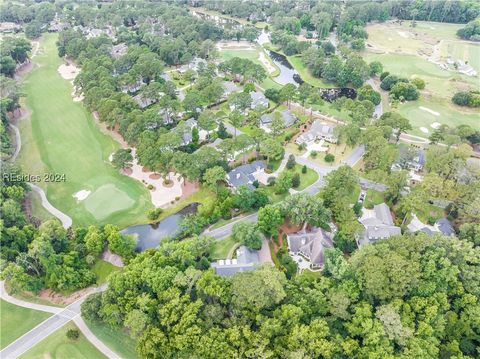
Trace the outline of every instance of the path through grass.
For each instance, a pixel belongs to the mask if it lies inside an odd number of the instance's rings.
[[[0,349],[4,348],[46,319],[52,315],[49,313],[33,310],[21,307],[7,302],[3,300],[0,300]]]

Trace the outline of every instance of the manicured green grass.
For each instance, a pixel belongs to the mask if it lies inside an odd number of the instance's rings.
[[[106,283],[108,277],[111,273],[116,272],[121,270],[122,269],[116,266],[115,266],[110,263],[103,260],[97,260],[91,270],[95,273],[96,277],[96,281],[97,285],[101,284]]]
[[[318,173],[310,168],[308,167],[307,166],[307,171],[304,175],[302,172],[302,165],[297,164],[293,169],[294,172],[299,174],[300,176],[300,186],[294,189],[300,192],[314,183],[318,180]]]
[[[309,69],[305,67],[299,54],[294,56],[287,56],[287,58],[290,63],[299,74],[302,79],[307,83],[313,86],[317,87],[326,88],[330,88],[335,87],[335,84],[329,83],[320,78],[314,77],[311,73]]]
[[[198,191],[193,193],[193,194],[186,198],[182,199],[164,210],[157,220],[160,221],[165,218],[177,212],[190,204],[195,203],[205,204],[211,201],[214,201],[216,197],[215,193],[211,190],[205,187],[201,187]]]
[[[28,198],[32,214],[43,222],[48,220],[51,219],[56,218],[51,214],[42,206],[41,201],[39,194],[33,191],[29,191],[31,192],[28,192]]]
[[[105,358],[105,356],[99,351],[80,333],[79,339],[75,340],[71,340],[66,337],[66,334],[69,329],[78,329],[71,321],[57,331],[56,331],[22,355],[18,358],[27,359],[48,359],[53,358],[64,359],[68,358],[75,359],[90,359]]]
[[[320,271],[313,272],[313,271],[308,270],[304,270],[300,275],[300,276],[314,280],[315,280],[319,279],[322,275]]]
[[[356,186],[354,191],[350,193],[349,199],[349,203],[352,204],[353,204],[357,203],[359,198],[360,192],[361,189],[359,184]]]
[[[373,206],[384,202],[385,201],[384,194],[381,192],[376,191],[372,189],[367,189],[366,196],[364,203],[364,207],[368,209],[374,208],[373,207]]]
[[[135,348],[135,341],[131,338],[125,332],[120,329],[114,329],[102,323],[98,323],[89,321],[86,321],[86,324],[96,337],[100,340],[123,359],[133,359],[138,358]]]
[[[58,35],[48,33],[41,41],[41,52],[34,60],[38,65],[26,77],[23,89],[26,95],[26,105],[32,112],[31,119],[22,122],[21,127],[23,143],[20,160],[25,172],[32,174],[56,173],[65,175],[65,182],[38,183],[46,190],[47,196],[52,204],[73,218],[74,224],[81,225],[113,223],[123,227],[128,225],[146,222],[146,212],[152,207],[148,190],[139,182],[121,174],[110,165],[107,157],[120,146],[111,138],[101,133],[93,121],[91,116],[81,103],[73,102],[71,95],[72,89],[71,83],[60,76],[57,70],[62,61],[57,55],[55,43]],[[91,191],[90,197],[80,203],[72,195],[83,189]]]
[[[430,218],[433,222],[439,219],[444,217],[444,209],[441,208],[427,203],[422,207],[422,209],[416,213],[417,216],[419,220],[426,224],[429,224],[429,220]]]
[[[235,240],[234,241],[232,237],[227,237],[220,240],[214,242],[211,246],[209,250],[212,259],[225,259],[232,248],[236,243]]]
[[[29,309],[14,305],[3,300],[0,300],[0,349],[4,348],[46,319],[52,315],[49,313]]]

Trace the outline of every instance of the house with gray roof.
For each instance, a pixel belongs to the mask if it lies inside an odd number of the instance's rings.
[[[236,254],[236,258],[232,259],[219,260],[211,264],[212,268],[214,268],[216,274],[222,276],[232,276],[237,273],[252,270],[256,268],[260,263],[258,251],[254,250],[251,250],[245,246],[242,245],[237,249]]]
[[[265,165],[263,161],[254,161],[254,162],[237,167],[231,171],[227,173],[226,181],[230,187],[237,189],[241,186],[246,186],[247,188],[254,189],[253,183],[256,179],[256,175],[264,171]]]
[[[366,244],[374,243],[380,240],[386,239],[392,236],[399,235],[401,234],[401,228],[394,225],[390,209],[386,203],[382,203],[374,206],[373,210],[364,209],[362,217],[359,220],[364,227],[363,232],[357,235],[357,244],[359,247]]]
[[[405,169],[412,170],[417,172],[422,170],[425,164],[426,158],[424,150],[420,148],[408,147],[400,147],[397,157],[390,169],[394,171]]]
[[[303,230],[299,232],[287,235],[288,248],[290,255],[299,255],[305,258],[309,263],[311,269],[318,269],[324,266],[325,258],[325,249],[333,248],[333,242],[329,234],[321,228],[315,228],[311,231]]]
[[[256,91],[254,92],[250,92],[251,102],[251,109],[262,108],[268,108],[269,106],[269,101],[262,92]]]
[[[133,99],[138,105],[141,109],[143,109],[157,102],[158,102],[158,100],[153,98],[143,96],[143,94],[141,93],[133,97]]]
[[[242,91],[242,88],[232,81],[224,81],[222,84],[224,91],[223,98],[227,98],[230,94],[240,92]]]
[[[455,231],[453,226],[451,222],[446,218],[441,218],[435,222],[435,226],[442,234],[447,236],[451,236],[455,235]]]
[[[297,120],[297,118],[287,109],[280,112],[281,118],[283,120],[285,128],[291,127]],[[270,114],[265,114],[261,116],[260,121],[260,128],[264,129],[267,133],[271,131],[270,127],[273,120],[273,113],[268,113]]]
[[[440,233],[444,235],[449,236],[455,235],[455,231],[453,226],[451,222],[446,218],[441,218],[436,221],[433,225],[425,224],[419,220],[417,216],[412,213],[412,219],[407,226],[408,231],[412,233],[423,232],[431,236]]]
[[[329,125],[316,120],[312,125],[308,131],[298,136],[296,140],[296,144],[306,144],[318,140],[324,140],[334,144],[338,142],[338,136],[334,132],[335,126]]]

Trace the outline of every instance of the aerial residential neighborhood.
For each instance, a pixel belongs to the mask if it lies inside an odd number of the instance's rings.
[[[5,0],[0,1],[1,184],[0,197],[0,358],[56,358],[60,359],[139,358],[476,358],[480,356],[480,36],[480,4],[473,0],[279,0],[275,1]]]

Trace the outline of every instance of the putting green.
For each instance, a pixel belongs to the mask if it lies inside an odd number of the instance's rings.
[[[58,57],[55,43],[58,34],[45,34],[41,40],[39,55],[33,59],[37,66],[25,77],[23,89],[26,95],[26,106],[31,112],[30,118],[21,122],[22,146],[19,161],[26,173],[40,175],[47,173],[65,174],[65,181],[37,183],[45,190],[50,202],[61,211],[72,217],[74,224],[82,226],[111,223],[122,227],[147,221],[146,214],[152,206],[149,193],[143,184],[133,179],[118,173],[108,161],[108,155],[119,148],[119,144],[101,132],[92,119],[91,115],[82,104],[71,100],[72,86],[71,82],[62,78],[58,72],[58,67],[64,62]],[[83,189],[91,191],[90,196],[82,202],[72,196]]]
[[[135,204],[135,200],[128,196],[126,192],[119,190],[114,184],[107,184],[100,187],[94,192],[84,201],[85,208],[98,220],[102,220],[109,217],[113,213],[131,208]]]

